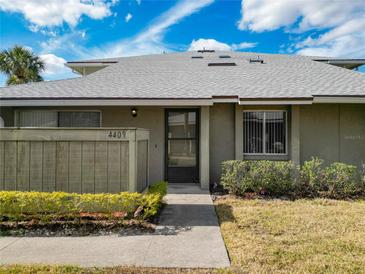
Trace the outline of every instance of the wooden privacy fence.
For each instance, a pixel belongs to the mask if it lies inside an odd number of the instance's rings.
[[[145,129],[129,128],[36,128],[0,128],[0,190],[39,191],[60,191],[80,193],[99,193],[106,192],[115,193],[123,191],[142,191],[148,184],[149,131]]]

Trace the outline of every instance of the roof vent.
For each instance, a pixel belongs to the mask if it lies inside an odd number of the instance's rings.
[[[214,50],[208,50],[204,48],[201,50],[196,51],[199,53],[212,53],[216,51]]]
[[[220,55],[219,58],[231,58],[231,56],[227,55]]]
[[[201,59],[204,57],[202,56],[191,56],[192,59]]]
[[[263,58],[262,60],[258,55],[256,59],[252,58],[249,59],[249,62],[252,63],[259,63],[263,64],[264,62]]]
[[[208,66],[236,66],[236,63],[229,63],[226,62],[222,63],[208,63]]]

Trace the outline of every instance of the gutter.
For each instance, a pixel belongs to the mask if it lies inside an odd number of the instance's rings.
[[[212,106],[217,103],[232,103],[244,106],[247,105],[306,105],[322,103],[340,103],[365,104],[365,96],[314,96],[310,98],[242,98],[240,99],[236,96],[214,96],[211,98],[162,98],[158,99],[152,98],[81,98],[40,98],[36,99],[30,98],[12,98],[0,99],[0,106],[3,107],[39,106]]]
[[[239,105],[306,105],[311,104],[313,103],[313,99],[312,97],[308,97],[308,98],[267,98],[260,99],[250,98],[241,98],[239,102]]]
[[[0,106],[4,107],[9,106],[209,106],[213,105],[212,99],[96,99],[98,98],[92,99],[60,99],[56,98],[52,99],[14,99],[0,99]]]
[[[342,103],[361,104],[365,104],[365,96],[314,96],[313,101],[313,103]]]

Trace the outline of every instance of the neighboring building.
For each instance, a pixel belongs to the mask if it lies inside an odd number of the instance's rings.
[[[233,159],[254,159],[291,160],[298,164],[316,156],[329,162],[338,161],[359,165],[365,162],[365,74],[351,70],[365,64],[365,60],[318,58],[299,56],[229,52],[202,51],[71,62],[66,65],[84,76],[79,78],[11,86],[0,89],[0,115],[7,127],[134,127],[150,129],[149,152],[149,182],[166,179],[170,182],[199,182],[204,189],[219,181],[221,161]]]

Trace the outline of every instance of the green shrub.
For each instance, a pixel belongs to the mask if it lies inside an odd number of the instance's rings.
[[[250,182],[244,177],[249,170],[250,166],[249,162],[245,161],[237,161],[231,160],[233,161],[226,161],[222,163],[222,171],[221,182],[224,188],[228,190],[231,193],[237,195],[242,195],[246,192],[253,191],[252,182]]]
[[[325,168],[324,173],[324,177],[321,190],[326,197],[333,198],[343,198],[356,196],[362,194],[364,190],[364,185],[361,181],[359,173],[356,166],[336,162]]]
[[[327,167],[324,167],[324,161],[317,158],[312,158],[312,160],[304,162],[300,169],[290,162],[278,161],[227,161],[222,163],[222,173],[221,182],[224,188],[234,195],[243,195],[248,192],[254,192],[258,194],[270,196],[279,196],[283,195],[295,197],[306,197],[343,198],[351,198],[360,196],[365,194],[365,168],[364,166],[361,175],[355,166],[342,163],[334,163]],[[299,170],[299,176],[296,175]]]
[[[124,192],[117,194],[80,194],[60,192],[46,193],[48,192],[30,192],[8,191],[0,191],[0,218],[9,218],[13,220],[23,220],[31,218],[37,218],[43,220],[62,218],[75,218],[79,217],[81,213],[100,213],[104,214],[110,218],[113,218],[113,213],[118,212],[124,213],[122,216],[126,219],[136,218],[143,219],[148,219],[156,215],[161,204],[163,196],[167,193],[162,182],[151,191],[145,194]],[[137,208],[139,212],[138,216],[135,215]]]
[[[253,192],[266,195],[273,196],[287,195],[293,191],[295,187],[295,179],[296,167],[292,162],[288,161],[227,161],[222,163],[222,176],[221,181],[223,186],[231,193],[238,195],[242,195],[246,192]]]
[[[167,194],[167,182],[163,181],[155,183],[151,185],[150,185],[148,189],[148,193],[158,193],[164,196]]]
[[[297,185],[296,191],[296,195],[304,197],[314,197],[318,196],[322,188],[324,178],[324,174],[323,165],[324,161],[317,158],[313,158],[309,161],[304,162],[300,169],[300,178]]]

